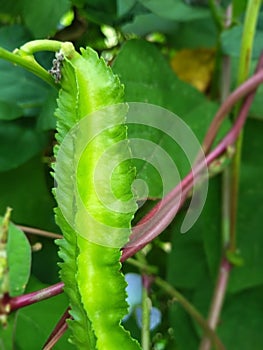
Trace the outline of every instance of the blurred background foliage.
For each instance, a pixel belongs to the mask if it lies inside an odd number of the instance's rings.
[[[246,0],[221,0],[218,13],[223,15],[228,7],[232,6],[232,25],[227,29],[223,28],[206,0],[42,0],[0,0],[0,46],[11,51],[30,40],[46,38],[73,42],[76,48],[90,46],[99,52],[112,67],[125,86],[125,101],[152,103],[169,109],[187,122],[201,142],[220,102],[220,92],[225,79],[230,78],[230,88],[235,87]],[[12,222],[59,233],[54,220],[53,210],[55,203],[51,193],[53,182],[50,165],[53,160],[52,151],[54,140],[56,98],[57,91],[26,71],[0,59],[0,215],[4,214],[7,206],[13,207]],[[263,89],[261,85],[256,95],[245,130],[238,213],[238,247],[244,263],[232,269],[225,303],[217,332],[228,350],[261,350],[263,346],[263,275],[262,271],[263,239],[261,219],[263,215],[262,195],[263,125]],[[201,216],[193,228],[185,235],[179,233],[180,222],[184,213],[184,209],[163,234],[148,247],[147,259],[149,263],[157,266],[160,275],[177,288],[206,316],[214,287],[222,251],[220,199],[221,194],[221,174],[210,180],[208,197]],[[0,349],[9,349],[33,350],[40,349],[67,305],[66,297],[62,295],[20,310],[9,318],[7,328],[0,330]],[[153,349],[196,350],[200,341],[201,332],[197,325],[175,300],[171,299],[153,285],[152,295],[153,305],[161,310],[163,322],[152,333]],[[41,242],[41,249],[33,252],[31,276],[27,291],[35,290],[58,281],[57,247],[51,239],[29,235],[30,244]],[[137,134],[160,144],[175,160],[181,176],[190,168],[178,146],[156,132],[140,129],[130,129],[131,135]],[[152,199],[158,197],[162,190],[160,180],[151,167],[138,162],[138,177],[147,179]],[[252,69],[263,47],[263,8],[258,23],[253,53]],[[51,69],[53,54],[44,52],[37,55],[37,59],[47,69]],[[231,63],[230,77],[222,76],[222,61],[225,56],[230,57]],[[134,336],[139,337],[140,331],[132,316],[126,323]],[[65,335],[53,349],[72,349]],[[221,131],[221,137],[232,124],[228,120]],[[125,264],[124,272],[139,272]]]

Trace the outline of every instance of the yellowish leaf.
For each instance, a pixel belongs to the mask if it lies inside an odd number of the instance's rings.
[[[201,48],[192,50],[188,49],[184,49],[177,52],[172,59],[171,62],[172,69],[174,70],[180,79],[192,85],[200,91],[202,92],[206,91],[210,83],[214,68],[215,56],[215,49],[210,49]]]

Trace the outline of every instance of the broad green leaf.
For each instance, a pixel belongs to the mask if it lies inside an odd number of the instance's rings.
[[[191,20],[191,25],[187,22],[172,20],[161,17],[154,13],[139,13],[134,16],[132,20],[122,26],[123,33],[134,33],[140,36],[144,36],[153,32],[167,33],[167,40],[170,45],[178,49],[189,48],[214,48],[217,44],[217,29],[213,19],[210,15],[206,20],[198,19]]]
[[[217,29],[214,21],[211,16],[205,20],[201,19],[192,20],[190,26],[188,22],[178,22],[178,25],[173,32],[170,32],[168,36],[168,41],[171,45],[177,49],[192,48],[215,48],[217,45]]]
[[[175,21],[165,19],[160,17],[153,13],[147,13],[145,14],[139,14],[134,17],[132,21],[130,21],[122,26],[122,31],[128,34],[133,33],[139,36],[144,36],[153,32],[170,33],[178,30],[179,24]]]
[[[125,14],[130,11],[135,4],[136,4],[137,0],[117,0],[117,12],[119,16],[121,16]]]
[[[180,350],[194,350],[198,349],[199,339],[198,335],[190,317],[182,307],[180,304],[175,301],[169,309],[169,315],[170,327],[172,328],[173,332],[174,344],[168,349],[173,350],[173,349]]]
[[[10,1],[1,0],[0,2],[1,10],[1,14],[9,14],[10,16],[14,16],[18,14],[20,9],[20,2],[16,0],[8,0]]]
[[[226,295],[219,322],[217,328],[217,333],[226,349],[241,350],[246,350],[251,348],[259,350],[263,347],[263,339],[262,328],[263,324],[262,313],[263,301],[262,297],[263,289],[262,285],[258,287],[245,290],[241,292],[229,295],[229,294]],[[206,276],[204,279],[196,289],[192,300],[197,308],[203,315],[207,315],[213,291],[212,287]],[[195,327],[196,331],[201,335],[202,333],[200,327]],[[233,336],[233,329],[239,335],[236,337]],[[187,346],[187,339],[184,340],[182,345]]]
[[[50,192],[50,189],[53,185],[53,180],[49,174],[49,168],[43,165],[39,156],[37,156],[16,169],[0,173],[0,191],[1,195],[0,200],[0,212],[4,213],[7,206],[13,208],[12,215],[12,220],[17,223],[53,231],[57,230],[54,220],[54,212],[53,214],[54,200]],[[46,274],[50,274],[50,266],[48,270]],[[40,253],[36,253],[37,257]]]
[[[263,206],[262,201],[263,191],[262,186],[263,166],[263,156],[260,150],[263,148],[262,138],[263,126],[261,121],[252,120],[248,120],[245,130],[243,151],[241,167],[241,174],[239,195],[237,225],[237,246],[244,261],[244,266],[233,268],[229,283],[229,288],[231,292],[236,292],[248,288],[259,285],[263,283],[263,277],[261,268],[263,252],[263,241],[261,220],[263,215]]]
[[[34,116],[39,113],[43,103],[50,88],[37,77],[21,68],[3,60],[0,60],[0,72],[1,78],[0,91],[1,101],[2,101],[13,106],[10,111],[10,115],[6,116],[5,119],[13,119],[14,112],[11,110],[15,108],[21,110],[20,116]],[[30,39],[30,36],[25,28],[20,25],[13,25],[0,28],[0,46],[11,51],[20,46]]]
[[[195,225],[189,233],[193,232],[194,233],[201,232],[203,239],[203,243],[205,251],[206,259],[209,267],[211,279],[215,280],[218,270],[219,262],[220,264],[222,243],[221,232],[222,227],[221,220],[221,211],[219,210],[219,206],[221,202],[221,176],[219,176],[209,181],[209,191],[205,206],[202,213],[200,217]]]
[[[8,322],[6,327],[0,327],[0,349],[3,350],[12,350],[14,349],[13,344],[13,330],[15,325],[16,317],[16,313],[13,313],[8,316]]]
[[[261,218],[263,214],[263,207],[261,201],[262,195],[261,180],[263,175],[262,170],[262,163],[263,159],[261,153],[257,151],[262,148],[262,140],[261,136],[263,127],[261,121],[252,120],[248,120],[245,130],[240,185],[237,222],[237,247],[244,262],[243,266],[238,266],[233,268],[230,275],[229,287],[229,291],[236,292],[259,285],[263,283],[263,279],[261,271],[261,266],[263,250],[262,249],[263,245],[261,225]],[[211,201],[209,201],[209,195],[202,215],[197,223],[189,233],[198,229],[203,232],[204,244],[206,250],[206,254],[212,276],[215,276],[219,265],[221,240],[220,235],[220,214],[218,211],[218,203],[220,203],[220,190],[213,187]]]
[[[142,41],[132,40],[125,44],[116,59],[113,66],[113,70],[119,74],[121,80],[125,85],[125,97],[127,101],[136,101],[145,102],[161,106],[173,112],[180,117],[192,130],[200,142],[201,142],[210,123],[217,109],[217,105],[205,99],[205,96],[189,85],[179,80],[169,66],[160,52],[151,44]],[[185,175],[190,170],[190,166],[185,154],[178,144],[167,135],[165,135],[159,130],[140,125],[129,125],[128,131],[130,139],[137,137],[152,141],[163,149],[174,161],[181,176]],[[162,184],[160,180],[160,176],[153,171],[151,166],[140,161],[136,163],[138,177],[146,180],[149,187],[149,197],[156,197],[160,196],[162,192]],[[168,187],[172,188],[176,184],[173,179]],[[166,173],[170,173],[171,169],[166,169]],[[223,131],[227,129],[227,123]]]
[[[11,51],[25,43],[25,42],[30,40],[30,36],[27,30],[24,26],[16,24],[12,25],[2,26],[0,29],[0,46],[6,49]],[[2,59],[0,62],[3,63]]]
[[[186,83],[179,80],[162,55],[152,44],[138,40],[131,40],[123,46],[113,65],[113,69],[120,77],[125,86],[125,97],[128,102],[145,102],[159,105],[170,110],[175,113],[184,120],[191,126],[191,121],[195,126],[195,131],[198,138],[202,138],[205,132],[204,127],[209,124],[217,107],[217,105],[207,100],[204,95]],[[194,116],[194,113],[197,107],[200,110]],[[132,70],[127,68],[132,66]],[[202,126],[198,123],[204,123]],[[200,109],[203,105],[203,110]]]
[[[168,257],[168,280],[177,287],[195,289],[205,275],[209,275],[212,280],[215,280],[218,270],[221,253],[220,220],[220,212],[217,210],[220,202],[220,178],[215,178],[210,180],[208,193],[205,205],[201,214],[194,226],[185,234],[179,234],[181,212],[177,217],[170,229],[172,236],[172,250]]]
[[[43,105],[42,109],[38,117],[37,124],[37,129],[40,130],[47,131],[53,129],[55,129],[56,125],[56,119],[54,115],[55,110],[57,106],[57,101],[56,103],[57,96],[57,92],[55,89],[51,89],[48,94],[46,100]]]
[[[169,230],[172,236],[172,250],[168,257],[167,271],[168,273],[167,277],[169,282],[176,287],[182,289],[183,295],[187,297],[189,301],[194,303],[198,310],[205,316],[207,312],[212,293],[212,286],[217,276],[219,262],[221,255],[220,222],[220,212],[217,210],[220,202],[220,178],[210,179],[209,190],[205,205],[202,213],[195,225],[185,234],[179,234],[180,221],[183,213],[178,214]],[[197,349],[200,339],[201,333],[199,327],[183,309],[180,305],[176,304],[170,308],[169,313],[172,328],[173,328],[178,349]]]
[[[263,208],[261,202],[262,195],[261,180],[263,175],[262,170],[262,155],[258,151],[262,146],[262,126],[261,122],[253,120],[249,120],[246,125],[244,143],[244,149],[242,161],[240,187],[237,223],[237,246],[244,261],[244,265],[233,268],[230,275],[229,288],[229,292],[235,292],[262,284],[263,280],[261,269],[263,240],[262,242],[261,218],[263,214]],[[220,212],[218,211],[221,201],[219,178],[210,180],[210,188],[204,209],[196,224],[192,228],[186,235],[180,235],[176,234],[176,226],[172,226],[173,233],[175,231],[174,244],[174,250],[171,254],[170,258],[171,263],[168,270],[168,276],[173,276],[178,269],[176,283],[181,287],[195,288],[197,281],[198,275],[195,269],[196,254],[202,254],[203,248],[205,249],[206,260],[209,266],[210,276],[214,281],[218,270],[221,253],[221,247],[222,243],[221,234],[221,221]],[[191,286],[187,278],[182,274],[185,272],[180,270],[180,266],[186,266],[183,264],[189,264],[188,272],[194,270],[193,282]],[[204,257],[199,256],[198,261],[198,267],[205,266]],[[194,240],[199,239],[199,245]],[[175,262],[179,259],[177,265]]]
[[[262,333],[263,323],[262,313],[263,305],[263,287],[261,286],[257,288],[250,289],[234,295],[226,299],[225,303],[218,327],[218,333],[225,345],[226,349],[237,350],[244,350],[251,349],[260,350],[263,346],[263,331]],[[233,336],[233,329],[238,334],[237,338]]]
[[[209,273],[205,255],[204,244],[202,238],[201,231],[192,232],[193,228],[188,232],[184,234],[179,234],[180,222],[183,212],[181,212],[177,217],[176,221],[169,230],[172,236],[172,250],[168,257],[168,264],[167,275],[168,281],[176,287],[194,289],[201,279],[203,279],[203,275]],[[194,227],[199,224],[197,223]]]
[[[116,0],[95,0],[97,1],[91,0],[75,0],[72,2],[81,7],[85,14],[91,21],[102,24],[107,24],[112,25],[116,23],[117,17],[117,9]]]
[[[202,7],[190,6],[186,4],[183,0],[164,0],[161,2],[158,0],[139,0],[142,5],[143,5],[154,13],[161,17],[163,17],[167,19],[171,19],[179,21],[190,21],[195,19],[206,18],[210,16],[209,9],[207,9]]]
[[[263,102],[262,104],[263,98],[263,85],[261,84],[258,88],[257,92],[253,101],[249,114],[251,117],[262,120],[263,118]]]
[[[15,119],[21,116],[22,114],[22,109],[16,105],[14,104],[3,101],[0,101],[0,120],[10,120]]]
[[[59,229],[55,224],[53,208],[55,204],[54,200],[51,194],[51,187],[53,187],[53,180],[49,174],[50,169],[42,163],[40,157],[37,156],[16,169],[0,173],[0,212],[4,212],[7,206],[13,208],[12,215],[13,221],[17,223],[59,233]],[[38,278],[47,283],[55,283],[58,281],[57,252],[57,248],[52,239],[46,239],[32,235],[31,238],[32,243],[39,242],[43,245],[41,250],[33,253],[32,267],[32,271]]]
[[[23,231],[17,228],[14,224],[10,223],[8,231],[7,250],[7,257],[9,272],[8,271],[9,281],[9,293],[11,297],[17,296],[23,293],[27,283],[30,275],[31,263],[31,247],[28,240]]]
[[[27,120],[21,119],[14,122],[8,121],[0,121],[0,172],[7,171],[15,168],[19,166],[27,161],[42,150],[45,145],[47,141],[47,135],[42,132],[36,130],[35,126]]]
[[[56,32],[59,26],[59,22],[62,17],[70,8],[70,0],[58,0],[54,1],[50,0],[43,1],[39,0],[32,1],[28,0],[23,0],[21,7],[24,22],[35,38],[42,38],[52,34]]]
[[[238,25],[228,30],[222,32],[221,37],[222,49],[224,53],[224,54],[229,55],[235,57],[239,57],[240,53],[241,44],[241,40],[243,31],[243,27],[242,25]],[[260,55],[262,51],[263,47],[263,31],[258,29],[256,32],[254,39],[252,55],[252,58],[258,58]]]
[[[248,0],[233,0],[233,16],[236,17],[234,18],[239,17],[244,14]]]

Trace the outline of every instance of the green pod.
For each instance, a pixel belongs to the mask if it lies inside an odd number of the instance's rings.
[[[105,63],[92,49],[82,49],[80,55],[73,50],[64,52],[62,44],[63,61],[61,71],[61,88],[58,99],[57,120],[57,139],[59,144],[55,150],[55,155],[59,154],[60,145],[64,142],[68,134],[76,125],[81,129],[81,121],[85,119],[87,126],[86,135],[89,141],[80,154],[75,155],[79,145],[79,137],[73,137],[73,146],[66,148],[64,164],[67,168],[54,166],[55,176],[61,185],[66,184],[62,197],[70,214],[70,220],[63,218],[63,203],[56,211],[57,221],[63,231],[64,239],[60,242],[61,272],[62,279],[65,283],[65,290],[69,297],[73,320],[70,325],[72,332],[72,342],[80,349],[116,350],[121,347],[128,350],[139,350],[140,346],[121,325],[121,321],[127,312],[126,291],[126,282],[120,270],[120,249],[129,239],[131,221],[137,208],[131,192],[131,186],[135,173],[131,164],[125,122],[126,106],[122,104],[120,108],[103,109],[103,107],[115,105],[123,102],[123,87],[118,78]],[[110,166],[106,161],[101,162],[103,171],[96,171],[101,158],[110,160]],[[73,187],[67,185],[73,177],[76,182]],[[112,166],[110,177],[106,170]],[[116,113],[107,113],[115,109]],[[100,113],[93,113],[100,110],[104,111]],[[77,206],[80,201],[82,207]]]

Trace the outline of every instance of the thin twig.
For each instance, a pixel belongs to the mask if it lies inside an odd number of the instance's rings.
[[[224,300],[230,273],[232,266],[229,261],[224,257],[220,265],[220,269],[217,280],[215,290],[211,304],[210,311],[208,317],[208,324],[211,329],[215,330],[218,323],[219,317],[220,316]],[[199,350],[209,350],[211,345],[211,339],[206,336],[202,339]]]
[[[227,261],[224,257],[220,265],[220,270],[217,281],[216,286],[217,293],[213,299],[212,304],[211,312],[208,317],[209,321],[209,326],[213,329],[215,329],[218,322],[218,317],[220,314],[223,303],[226,288],[229,276],[229,273],[232,266],[231,265],[228,260]]]
[[[258,85],[262,83],[262,79],[263,73],[262,71],[257,71],[259,72],[255,74],[249,79],[241,85],[233,92],[226,99],[216,114],[208,130],[204,139],[203,144],[204,153],[207,153],[210,149],[214,141],[218,131],[223,121],[236,103],[241,99],[250,93],[254,90],[257,89]],[[263,65],[262,56],[259,61],[259,66],[262,68]]]
[[[47,231],[31,227],[19,225],[16,225],[17,227],[26,233],[33,234],[33,235],[37,235],[49,238],[58,239],[62,238],[63,237],[62,235]]]
[[[154,281],[157,285],[163,289],[163,290],[174,298],[175,298],[175,301],[179,302],[182,307],[191,315],[193,319],[197,321],[198,323],[202,328],[206,334],[213,342],[216,347],[217,350],[225,350],[225,347],[217,336],[215,332],[210,328],[207,322],[204,318],[194,306],[180,293],[175,289],[168,283],[160,278],[161,277],[156,277]]]

